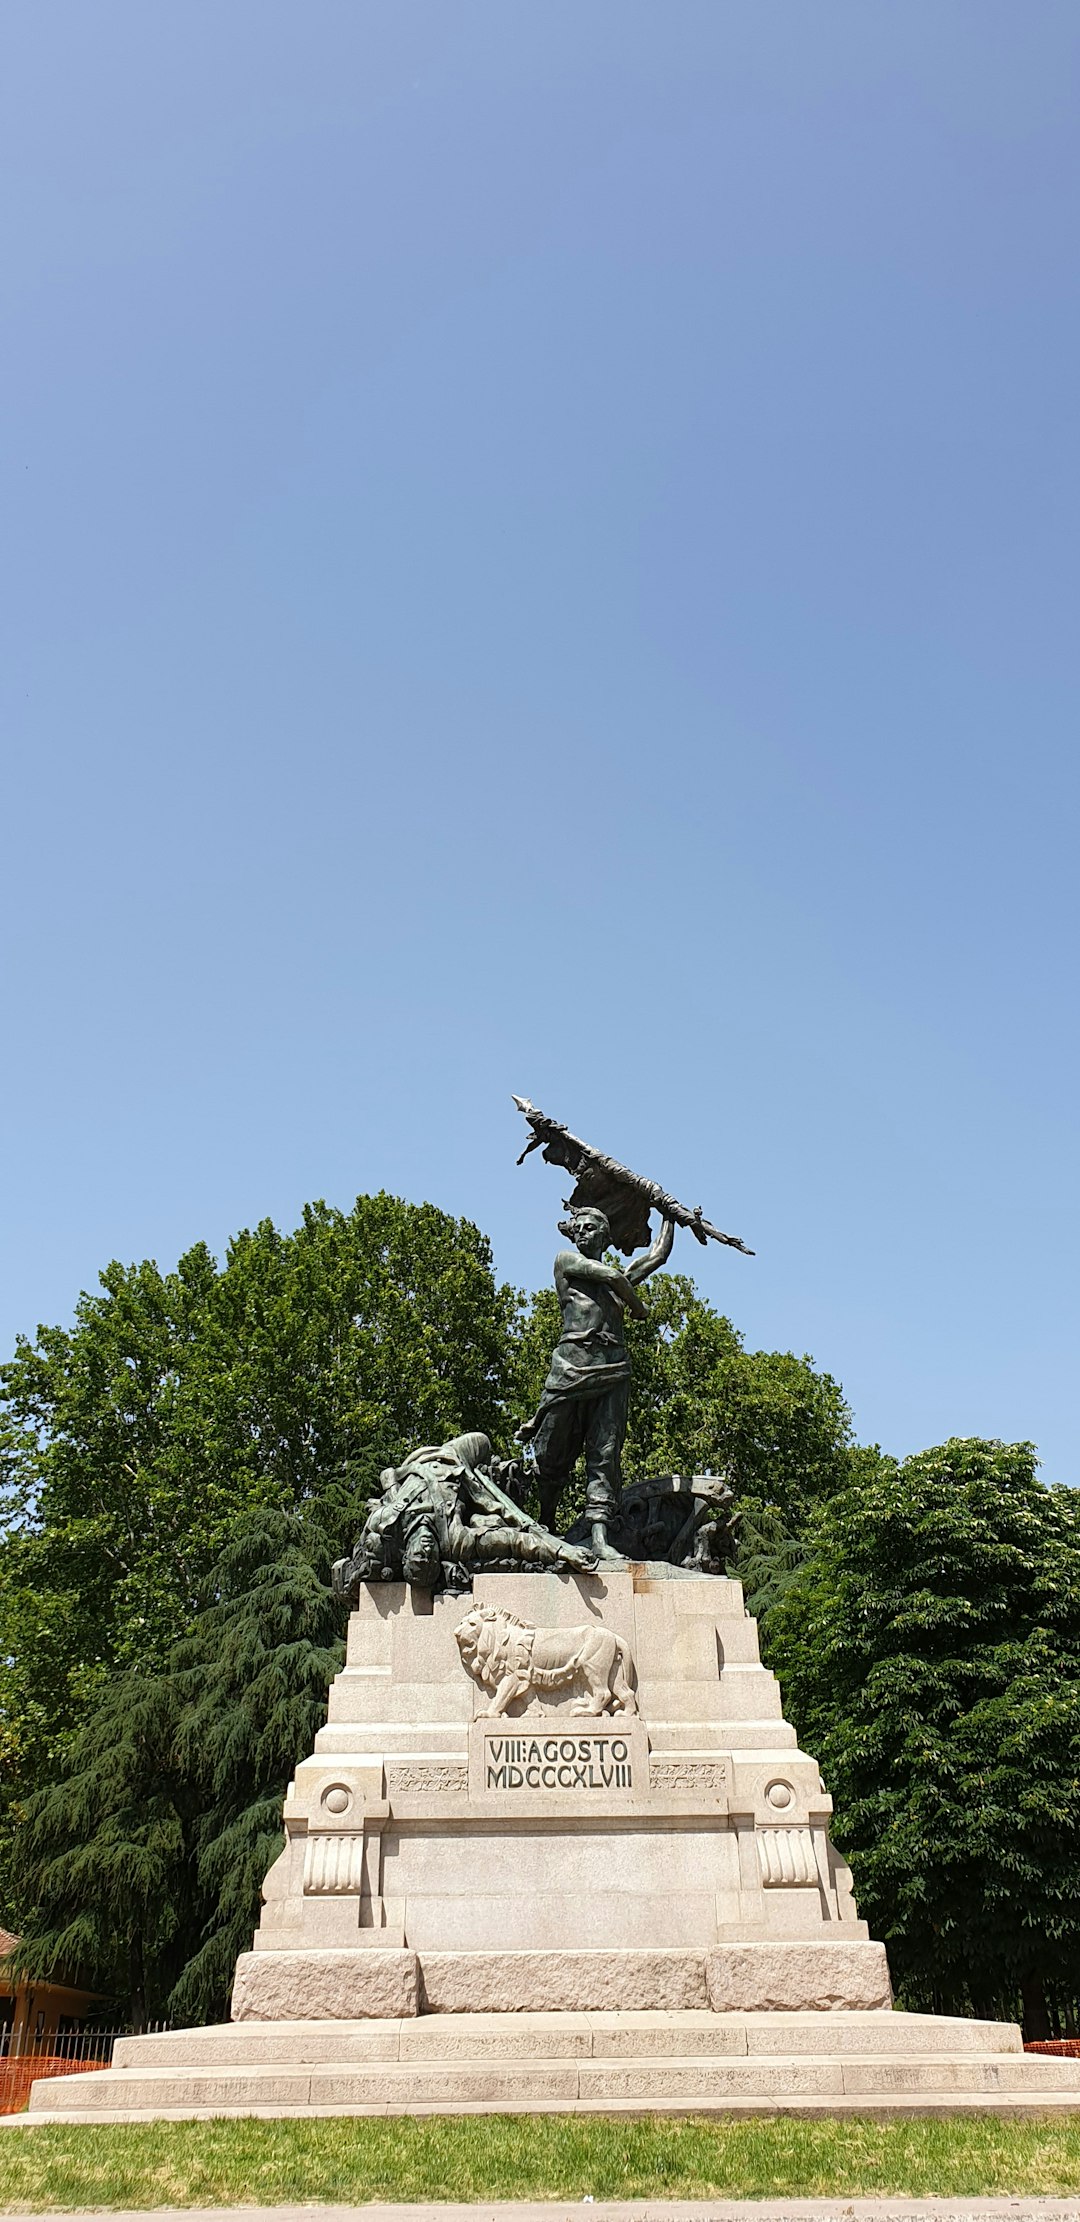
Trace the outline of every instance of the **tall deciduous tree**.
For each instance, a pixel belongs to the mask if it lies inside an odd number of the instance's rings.
[[[284,1235],[268,1222],[235,1237],[220,1271],[204,1245],[195,1246],[170,1274],[151,1263],[107,1268],[98,1294],[81,1298],[72,1329],[44,1328],[0,1372],[7,1427],[1,1443],[9,1528],[0,1563],[0,1659],[11,1661],[3,1688],[13,1755],[35,1775],[57,1758],[89,1700],[117,1670],[158,1668],[197,1610],[208,1574],[240,1514],[262,1508],[309,1509],[343,1548],[374,1476],[409,1445],[471,1426],[501,1432],[518,1298],[493,1278],[489,1245],[476,1228],[436,1210],[382,1195],[360,1198],[349,1214],[313,1204],[295,1234]]]
[[[765,1654],[781,1676],[787,1709],[822,1766],[836,1805],[836,1834],[852,1864],[861,1910],[886,1944],[907,2000],[955,2010],[1009,2008],[1020,1992],[1029,2035],[1049,2034],[1046,1993],[1080,1991],[1080,1523],[1075,1493],[1040,1485],[1031,1446],[957,1439],[900,1464],[868,1464],[814,1522],[806,1559],[764,1621]]]

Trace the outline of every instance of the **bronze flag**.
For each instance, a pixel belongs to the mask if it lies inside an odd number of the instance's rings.
[[[756,1254],[738,1238],[723,1232],[702,1216],[702,1207],[687,1208],[656,1183],[636,1173],[572,1135],[566,1127],[538,1110],[529,1100],[515,1095],[513,1100],[533,1131],[517,1162],[521,1163],[532,1150],[540,1148],[546,1162],[563,1167],[575,1176],[576,1184],[567,1204],[572,1208],[588,1205],[601,1210],[608,1219],[614,1244],[626,1255],[650,1243],[649,1213],[654,1209],[677,1225],[688,1228],[702,1245],[711,1239],[750,1255]]]

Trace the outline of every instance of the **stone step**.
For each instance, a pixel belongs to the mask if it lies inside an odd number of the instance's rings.
[[[36,2083],[26,2121],[104,2121],[256,2114],[264,2115],[664,2110],[859,2112],[1080,2109],[1080,2061],[1024,2053],[1014,2025],[883,2011],[720,2013],[689,2011],[437,2014],[395,2020],[240,2023],[119,2040],[111,2069]]]
[[[245,2022],[118,2040],[113,2068],[345,2065],[355,2062],[463,2059],[600,2058],[830,2056],[1022,2055],[1020,2031],[1011,2024],[880,2011],[720,2013],[692,2009],[683,2011],[432,2015],[380,2021]]]
[[[52,2119],[67,2118],[75,2107],[83,2118],[102,2118],[119,2110],[129,2119],[171,2113],[362,2111],[410,2112],[421,2106],[534,2110],[554,2103],[596,2111],[617,2104],[724,2107],[731,2100],[774,2109],[807,2100],[852,2103],[888,2099],[1025,2098],[1038,2102],[1060,2095],[1080,2110],[1080,2061],[1011,2054],[980,2058],[951,2055],[874,2059],[846,2057],[703,2058],[676,2054],[656,2059],[535,2057],[515,2060],[376,2061],[368,2064],[251,2065],[123,2068],[92,2072],[72,2091],[72,2078],[45,2079],[33,2086],[31,2113]]]
[[[844,2118],[878,2120],[906,2117],[994,2116],[999,2118],[1043,2120],[1056,2116],[1071,2120],[1080,2113],[1080,2094],[1059,2092],[971,2094],[944,2092],[866,2096],[725,2097],[715,2101],[652,2096],[648,2099],[442,2101],[434,2104],[416,2103],[404,2109],[393,2103],[374,2105],[268,2105],[251,2102],[230,2108],[223,2105],[162,2107],[137,2114],[123,2104],[91,2111],[75,2107],[0,2117],[0,2130],[41,2126],[130,2124],[137,2121],[242,2119],[393,2118],[403,2112],[414,2118],[485,2115],[542,2114],[627,2116],[678,2115],[742,2118]]]

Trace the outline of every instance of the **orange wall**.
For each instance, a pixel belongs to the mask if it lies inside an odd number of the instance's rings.
[[[96,2002],[96,1993],[50,1982],[28,1981],[22,1978],[14,1989],[15,2006],[12,2030],[25,2038],[34,2038],[37,2032],[39,2015],[43,2016],[42,2033],[47,2036],[55,2031],[60,2019],[66,2017],[83,2017],[91,2011]],[[8,1987],[0,1996],[10,1999],[13,1991]]]

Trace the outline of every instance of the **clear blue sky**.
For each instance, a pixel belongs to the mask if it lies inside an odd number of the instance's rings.
[[[901,1454],[961,1432],[1037,1439],[1048,1478],[1079,1480],[1077,983],[1080,12],[1075,0],[739,0],[187,0],[13,0],[2,27],[5,873],[2,1346],[70,1309],[109,1257],[173,1260],[191,1242],[381,1185],[477,1219],[515,1282],[547,1279],[563,1177],[533,1159],[519,1172],[512,1088],[670,1185],[755,1246],[757,1257],[675,1250],[753,1344],[809,1351],[843,1380],[862,1436]]]

